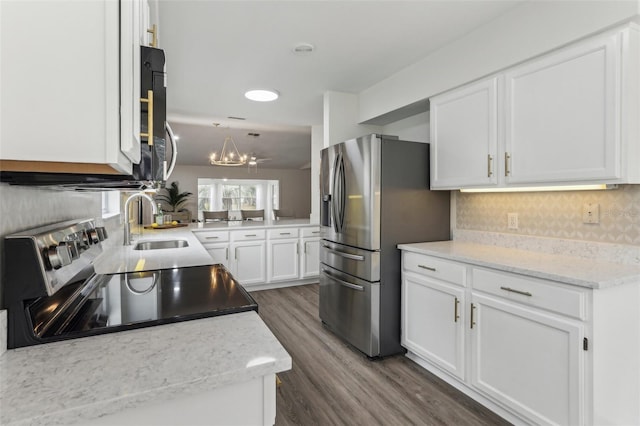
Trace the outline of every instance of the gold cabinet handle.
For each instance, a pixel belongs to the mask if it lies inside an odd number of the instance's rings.
[[[472,303],[471,302],[470,319],[470,328],[473,329],[475,324],[476,324],[474,320],[474,312],[476,308],[474,304]]]
[[[505,291],[511,292],[522,295],[530,297],[532,296],[532,293],[524,291],[514,289],[507,287],[502,287],[502,286],[499,288]]]
[[[146,30],[147,32],[148,33],[152,35],[152,40],[149,44],[150,47],[157,47],[157,25],[153,23],[152,28]]]
[[[307,246],[308,242],[304,242],[304,254],[307,254]]]
[[[228,260],[229,258],[229,251],[228,246],[225,250],[225,260]]]
[[[147,133],[141,132],[140,135],[142,137],[147,137],[149,146],[153,146],[153,91],[148,89],[147,94],[147,98],[141,98],[140,101],[148,104],[147,125]]]
[[[457,322],[460,317],[458,312],[459,300],[456,296],[455,298],[454,303],[454,322],[458,323]]]
[[[296,253],[297,255],[300,254],[299,251],[299,244],[300,243],[296,242]]]
[[[488,177],[492,177],[493,173],[492,166],[493,157],[489,154],[488,153],[487,160],[487,168],[488,172],[487,173]]]
[[[505,177],[510,175],[510,172],[509,165],[511,157],[509,153],[507,152],[505,152]]]
[[[434,272],[436,272],[436,268],[431,267],[419,264],[418,267],[424,269]]]

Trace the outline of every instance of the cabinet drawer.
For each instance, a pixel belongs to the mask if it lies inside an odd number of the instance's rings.
[[[268,229],[267,234],[269,239],[297,238],[298,238],[298,234],[299,230],[298,228],[277,228],[275,229]]]
[[[562,284],[539,280],[518,275],[496,271],[474,268],[472,272],[472,286],[474,290],[478,290],[528,305],[541,308],[583,320],[586,319],[586,292],[570,288]]]
[[[306,228],[301,228],[301,236],[305,238],[308,237],[319,237],[320,235],[320,231],[318,227],[308,227]]]
[[[465,286],[466,266],[435,257],[409,252],[404,252],[403,259],[403,271],[412,272],[461,285]]]
[[[202,243],[210,243],[225,242],[229,241],[229,231],[206,231],[204,232],[194,232],[197,239]]]
[[[258,240],[265,239],[266,233],[265,229],[256,229],[252,230],[232,231],[231,234],[231,241],[241,241]]]

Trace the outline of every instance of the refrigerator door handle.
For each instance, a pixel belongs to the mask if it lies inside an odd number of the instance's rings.
[[[364,256],[347,253],[334,249],[331,247],[327,245],[323,244],[323,247],[334,254],[349,259],[359,261],[363,261],[365,260]]]
[[[347,281],[342,280],[336,277],[330,273],[325,269],[322,269],[322,271],[327,277],[343,286],[359,291],[364,291],[364,287]]]
[[[332,186],[333,194],[332,213],[334,221],[334,228],[337,233],[340,233],[343,229],[344,223],[345,195],[346,184],[345,184],[344,161],[342,153],[337,153],[334,169],[333,184]]]

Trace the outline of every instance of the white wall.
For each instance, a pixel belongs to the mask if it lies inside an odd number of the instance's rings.
[[[320,219],[320,183],[319,179],[320,167],[320,152],[324,147],[323,126],[319,125],[312,126],[311,141],[311,187],[310,191],[311,201],[311,210],[310,219],[312,223],[319,223]]]
[[[280,180],[280,208],[291,212],[298,218],[309,218],[311,211],[311,170],[274,169],[258,168],[258,173],[248,173],[246,167],[187,166],[178,164],[168,182],[178,181],[180,190],[190,192],[194,194],[184,207],[190,210],[194,219],[197,215],[197,178],[259,179]]]
[[[324,146],[328,146],[340,143],[344,141],[364,135],[374,133],[380,133],[381,127],[373,125],[363,125],[357,124],[358,120],[358,97],[356,94],[331,91],[324,94],[323,129]]]
[[[429,142],[429,113],[425,112],[385,125],[382,129],[382,133],[386,135],[398,136],[402,140],[421,142]]]
[[[359,93],[359,109],[357,122],[364,122],[489,74],[589,35],[620,22],[631,19],[640,20],[640,3],[636,0],[578,0],[574,1],[527,1],[485,25],[388,78]]]

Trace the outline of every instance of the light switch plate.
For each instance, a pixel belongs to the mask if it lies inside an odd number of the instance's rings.
[[[508,229],[513,229],[517,230],[518,228],[518,213],[508,213]]]
[[[585,203],[583,206],[583,224],[599,224],[599,204],[595,203]]]

